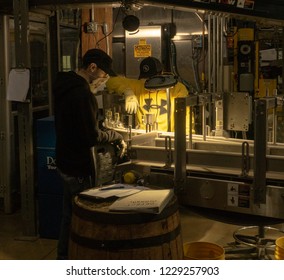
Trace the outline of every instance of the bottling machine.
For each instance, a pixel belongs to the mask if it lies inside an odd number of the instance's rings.
[[[283,98],[280,94],[282,85],[279,60],[282,54],[282,49],[277,47],[281,42],[282,27],[275,26],[273,30],[258,21],[244,21],[209,13],[202,16],[203,27],[196,22],[196,28],[189,39],[190,43],[186,45],[186,38],[180,39],[181,35],[176,35],[170,39],[170,43],[177,46],[177,52],[182,54],[187,47],[192,50],[192,55],[176,56],[176,64],[174,68],[180,67],[182,74],[194,73],[188,77],[198,77],[198,72],[203,72],[196,81],[196,88],[185,98],[176,98],[174,104],[167,103],[167,108],[173,107],[175,111],[175,132],[166,132],[153,129],[139,130],[133,124],[133,115],[129,123],[129,117],[123,110],[121,99],[119,107],[113,105],[118,103],[114,101],[104,105],[105,110],[115,107],[122,123],[118,127],[115,123],[112,127],[120,131],[128,142],[128,155],[131,161],[117,167],[118,173],[134,170],[141,174],[145,183],[167,187],[174,187],[181,204],[209,209],[223,210],[228,212],[284,219],[284,169],[283,160],[284,146],[282,137],[283,111]],[[142,40],[138,33],[132,35],[125,31],[125,44],[128,50],[126,61],[132,62],[125,65],[134,76],[140,60],[131,50]],[[159,45],[159,58],[173,58],[172,53],[165,54],[161,46],[163,35],[158,32],[157,38],[151,38],[153,51],[158,49],[153,46]],[[191,58],[193,67],[197,63],[194,59],[195,55],[203,59],[203,65],[195,69],[183,68],[183,64],[189,65],[187,59]],[[186,107],[191,109],[189,124],[193,125],[195,119],[195,127],[186,128]],[[146,127],[154,128],[151,116],[145,116]],[[147,80],[144,88],[154,89],[155,85]],[[145,34],[148,27],[144,25],[140,27]],[[114,43],[115,54],[118,52]],[[180,27],[177,23],[177,33]],[[201,77],[206,74],[206,79]],[[168,118],[168,122],[174,121]],[[145,20],[142,15],[141,21]]]
[[[185,106],[195,106],[201,102],[203,107],[206,102],[213,102],[226,99],[226,95],[220,96],[206,94],[206,96],[175,98],[175,121],[175,132],[165,132],[153,130],[149,132],[131,128],[128,122],[125,128],[122,126],[114,128],[124,135],[125,139],[128,143],[128,154],[130,161],[117,166],[117,172],[123,173],[133,169],[143,177],[144,183],[174,188],[182,204],[201,207],[282,219],[284,218],[284,166],[283,161],[284,147],[282,143],[267,142],[267,112],[272,109],[282,104],[282,98],[263,98],[254,102],[254,140],[233,138],[221,136],[207,136],[206,131],[203,135],[193,134],[185,128]],[[240,104],[237,102],[228,104],[231,108],[228,118],[232,119],[239,109],[241,121],[245,110],[240,110]],[[235,126],[240,124],[236,118]],[[235,93],[231,93],[231,99]]]

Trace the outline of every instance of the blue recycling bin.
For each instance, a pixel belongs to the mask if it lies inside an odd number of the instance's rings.
[[[50,116],[42,119],[38,119],[36,123],[36,176],[37,187],[38,209],[39,237],[45,238],[58,239],[59,234],[62,211],[63,185],[60,177],[56,169],[55,146],[55,136],[54,117]]]

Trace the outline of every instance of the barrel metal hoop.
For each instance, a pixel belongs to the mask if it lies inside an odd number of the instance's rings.
[[[134,249],[152,247],[160,246],[171,241],[175,240],[180,233],[181,228],[179,224],[174,230],[165,234],[160,235],[151,237],[132,239],[120,240],[122,239],[116,240],[96,240],[89,237],[81,236],[76,233],[72,231],[70,237],[72,241],[81,246],[93,249],[98,249],[107,250],[105,249],[114,250],[121,250]]]

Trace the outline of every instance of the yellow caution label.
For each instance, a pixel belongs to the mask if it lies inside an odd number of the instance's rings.
[[[139,39],[139,45],[146,45],[146,39]]]
[[[141,57],[146,57],[151,56],[151,53],[152,49],[150,44],[141,44],[137,45],[134,45],[134,57],[138,58]]]

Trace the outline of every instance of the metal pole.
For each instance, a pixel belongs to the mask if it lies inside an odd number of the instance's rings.
[[[267,107],[266,100],[261,99],[255,101],[255,112],[254,125],[255,123],[254,132],[254,180],[253,184],[254,190],[254,203],[259,205],[266,202],[266,168],[267,170],[266,161],[267,137]]]
[[[202,106],[202,128],[203,136],[203,140],[206,141],[207,132],[206,127],[206,104],[205,102]]]
[[[215,56],[216,52],[216,15],[213,15],[212,19],[213,21],[213,26],[212,43],[212,57],[213,61],[212,68],[212,85],[213,83],[212,89],[213,93],[216,93],[216,54]]]
[[[174,179],[176,190],[176,192],[182,191],[184,188],[186,180],[186,98],[175,98],[175,114],[174,118],[175,126],[175,147],[174,152],[175,150],[174,167]]]
[[[31,95],[29,102],[18,102],[18,122],[20,165],[21,202],[23,233],[23,239],[28,239],[35,238],[37,231],[36,223],[35,200],[34,186],[33,153],[33,127],[32,108]],[[31,64],[30,58],[29,39],[29,17],[28,0],[13,0],[14,8],[15,42],[15,49],[16,67],[20,69],[30,68]]]
[[[0,16],[0,57],[1,55],[0,61],[2,62],[0,66],[0,90],[3,94],[0,95],[0,157],[0,197],[3,197],[4,207],[4,213],[10,213],[13,211],[12,198],[12,184],[11,180],[12,178],[11,174],[13,173],[14,159],[11,158],[11,155],[13,139],[11,131],[11,111],[10,104],[11,103],[7,102],[5,93],[7,88],[9,61],[9,16]]]
[[[208,60],[208,76],[208,92],[211,93],[211,85],[212,73],[211,64],[212,64],[211,60],[212,54],[211,37],[211,15],[209,12],[208,17],[208,56],[207,54]]]
[[[193,119],[193,112],[192,107],[189,107],[189,149],[192,149],[193,145],[193,138],[192,136],[193,132],[192,134],[193,127],[192,123]]]
[[[221,15],[220,24],[220,65],[219,69],[220,73],[220,89],[219,93],[222,92],[223,92],[224,86],[224,73],[223,68],[224,70],[223,54],[224,50],[223,37],[224,19],[224,16]]]
[[[170,88],[166,88],[167,105],[167,131],[170,132],[171,130],[171,107],[170,92]]]
[[[220,55],[220,18],[219,13],[216,17],[216,73],[216,91],[214,93],[218,92],[219,94],[220,90]]]

